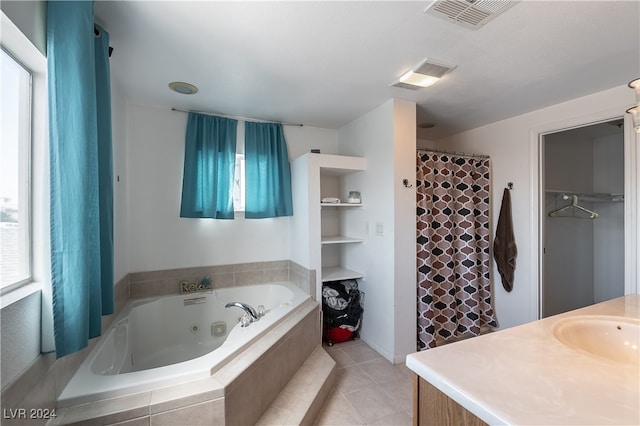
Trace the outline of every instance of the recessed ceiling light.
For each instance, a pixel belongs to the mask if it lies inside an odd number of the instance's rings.
[[[427,58],[418,66],[402,75],[397,81],[391,84],[391,86],[415,90],[433,85],[435,83],[446,74],[456,67],[437,60]]]
[[[168,84],[169,88],[177,93],[189,95],[194,94],[198,92],[198,88],[195,86],[191,84],[184,82],[179,82],[175,81]]]
[[[403,83],[421,87],[428,87],[432,85],[441,78],[415,72],[411,70],[400,77],[399,81]]]

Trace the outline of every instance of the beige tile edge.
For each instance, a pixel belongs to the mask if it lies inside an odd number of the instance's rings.
[[[214,288],[219,288],[284,281],[290,281],[307,293],[315,300],[315,271],[309,270],[290,260],[255,262],[209,266],[139,272],[130,273],[130,297],[133,299],[160,296],[172,294],[179,294],[179,284],[183,281],[193,282],[201,279],[206,276],[210,276]]]

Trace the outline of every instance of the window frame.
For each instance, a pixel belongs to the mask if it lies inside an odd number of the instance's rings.
[[[4,45],[0,45],[0,51],[27,73],[27,80],[26,84],[27,96],[23,110],[19,118],[19,129],[18,154],[18,211],[26,211],[26,226],[19,231],[19,238],[26,242],[23,255],[26,256],[26,274],[16,281],[4,284],[0,282],[0,295],[4,295],[25,285],[33,282],[34,261],[33,221],[33,151],[34,129],[34,71],[8,49]],[[26,189],[19,188],[26,182]]]

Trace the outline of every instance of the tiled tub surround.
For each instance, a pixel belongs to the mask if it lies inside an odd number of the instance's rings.
[[[224,265],[139,272],[129,274],[130,290],[130,298],[136,299],[180,293],[180,285],[181,281],[196,282],[207,276],[211,278],[213,288],[220,288],[273,282],[290,281],[315,299],[315,271],[311,271],[294,262],[287,260],[259,262]]]
[[[246,425],[255,423],[302,364],[320,344],[320,314],[318,304],[308,299],[297,311],[241,353],[210,377],[181,384],[58,410],[59,417],[50,425],[108,425],[123,422],[133,425],[164,425],[168,424],[211,425]]]
[[[58,407],[67,407],[192,381],[209,377],[275,326],[297,311],[302,304],[309,299],[308,295],[289,282],[221,288],[205,293],[173,295],[132,300],[106,332],[98,345],[85,360],[58,399]],[[244,327],[237,323],[238,317],[244,313],[236,308],[224,308],[230,302],[246,303],[255,308],[262,305],[265,309],[264,316]]]
[[[260,283],[279,277],[283,277],[314,297],[315,293],[315,271],[309,270],[294,262],[285,261],[257,262],[218,266],[131,273],[124,277],[115,284],[115,314],[103,317],[103,330],[107,329],[111,322],[131,298],[138,298],[179,292],[178,283],[183,280],[195,280],[207,275],[211,276],[214,287]],[[101,338],[91,339],[88,347],[80,351],[57,360],[54,353],[41,355],[14,381],[3,388],[1,393],[2,409],[56,409],[56,400],[77,369]],[[47,419],[36,419],[2,418],[2,425],[45,425]]]

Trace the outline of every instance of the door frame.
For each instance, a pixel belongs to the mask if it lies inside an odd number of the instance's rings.
[[[640,236],[640,228],[638,227],[640,178],[640,162],[638,145],[640,137],[633,131],[630,114],[621,113],[620,109],[616,108],[543,125],[530,130],[530,168],[532,175],[530,193],[530,200],[534,213],[530,228],[531,254],[531,282],[536,284],[531,286],[531,312],[537,313],[537,319],[542,319],[542,294],[544,235],[544,220],[545,214],[544,195],[544,148],[543,137],[549,134],[597,124],[622,118],[624,119],[624,232],[625,237],[624,246],[625,259],[624,284],[624,295],[638,293],[638,277],[640,277],[640,264],[638,260]]]

